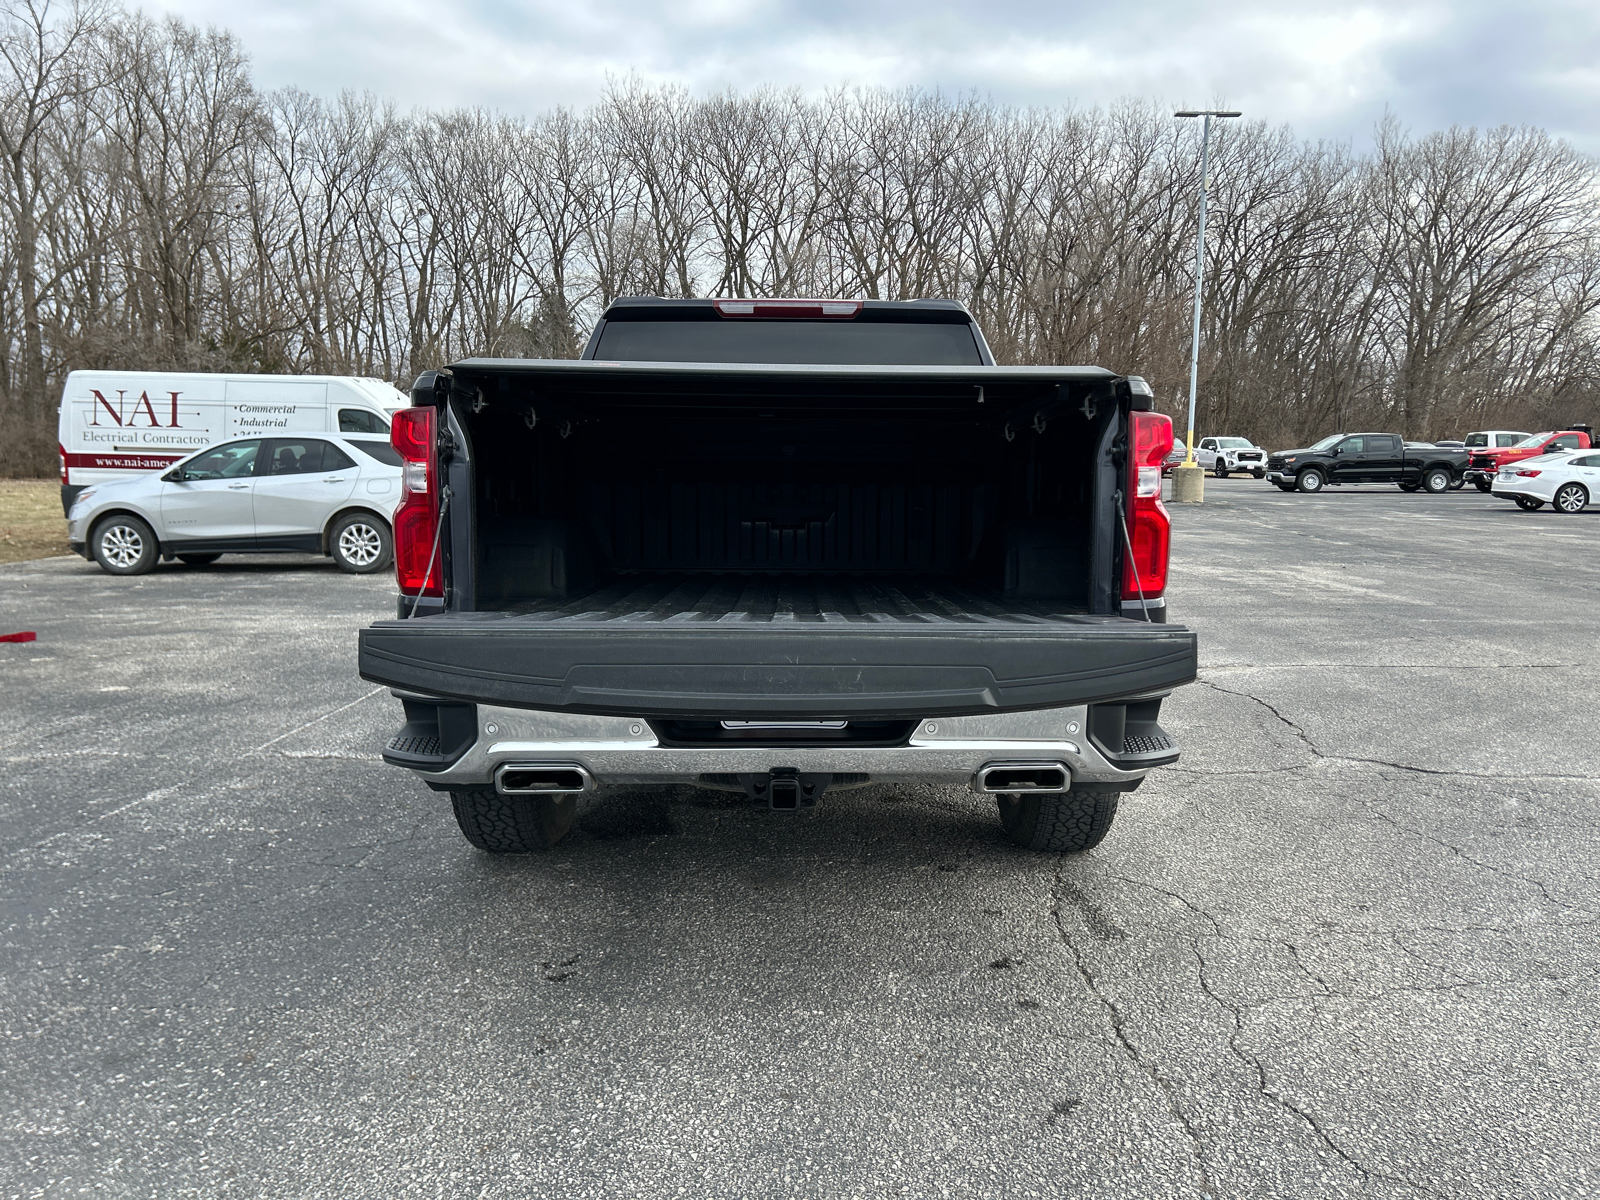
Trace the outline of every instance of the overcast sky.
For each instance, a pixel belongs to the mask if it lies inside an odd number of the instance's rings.
[[[468,0],[450,5],[393,0],[147,0],[147,12],[173,11],[193,22],[228,27],[242,39],[261,87],[291,84],[327,96],[347,88],[371,91],[406,106],[485,105],[516,114],[590,102],[604,89],[608,74],[682,83],[697,93],[772,83],[818,92],[841,84],[973,90],[1007,103],[1102,105],[1123,96],[1149,96],[1196,106],[1219,100],[1309,137],[1349,138],[1362,146],[1387,105],[1415,132],[1452,125],[1541,125],[1591,153],[1600,153],[1600,0],[1509,0],[1463,3],[1393,0],[1374,5],[1293,0],[1237,0],[1227,4],[1142,0],[1087,5],[1058,0],[657,0]]]

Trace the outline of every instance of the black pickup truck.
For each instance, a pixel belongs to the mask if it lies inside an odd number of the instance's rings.
[[[1102,840],[1122,794],[1179,752],[1157,720],[1163,697],[1196,676],[1196,635],[1164,618],[1170,522],[1160,500],[1160,465],[1173,435],[1142,380],[1093,367],[996,367],[976,323],[956,302],[626,300],[610,306],[579,361],[469,359],[421,376],[391,435],[404,460],[405,498],[395,517],[398,616],[360,631],[360,674],[395,691],[406,720],[383,756],[448,794],[467,840],[491,853],[546,849],[568,830],[581,794],[610,785],[684,783],[735,792],[776,811],[808,809],[827,792],[887,781],[951,782],[996,796],[1004,829],[1023,847],[1083,851]]]
[[[1386,433],[1339,434],[1330,435],[1308,448],[1275,452],[1267,459],[1266,478],[1282,490],[1315,493],[1330,485],[1362,483],[1392,483],[1409,492],[1422,491],[1438,493],[1462,487],[1470,451],[1403,441],[1399,435]]]

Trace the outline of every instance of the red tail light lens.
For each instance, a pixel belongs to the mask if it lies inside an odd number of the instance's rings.
[[[1125,548],[1122,596],[1127,601],[1162,597],[1167,582],[1170,541],[1170,517],[1160,498],[1161,463],[1173,448],[1174,440],[1171,418],[1163,414],[1137,411],[1131,413],[1127,522],[1131,551]]]
[[[393,517],[396,575],[400,591],[407,595],[443,596],[441,561],[435,550],[439,529],[439,490],[434,408],[418,407],[396,411],[391,426],[391,443],[402,458],[402,500]]]
[[[1537,469],[1530,470],[1524,469],[1516,472],[1516,476],[1529,478],[1538,477],[1542,472]]]
[[[64,447],[58,443],[58,452],[60,468],[60,478],[62,485],[66,485],[70,484],[67,454]]]

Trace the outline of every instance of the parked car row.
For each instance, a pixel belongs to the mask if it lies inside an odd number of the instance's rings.
[[[1475,430],[1461,440],[1409,441],[1394,433],[1335,433],[1305,448],[1267,454],[1244,437],[1203,437],[1194,450],[1197,464],[1223,479],[1236,471],[1247,471],[1289,492],[1313,493],[1342,484],[1395,483],[1402,491],[1439,493],[1460,488],[1469,481],[1481,490],[1511,499],[1524,509],[1535,510],[1549,504],[1559,512],[1579,512],[1600,493],[1600,454],[1583,453],[1600,447],[1588,425],[1576,425],[1534,434],[1509,430]],[[1186,449],[1179,443],[1163,461],[1164,475],[1186,460]]]
[[[1538,510],[1548,503],[1557,512],[1568,514],[1580,512],[1600,495],[1600,453],[1586,448],[1581,450],[1568,449],[1507,464],[1498,470],[1490,489],[1493,495],[1511,499],[1524,510]]]
[[[1489,492],[1497,476],[1502,469],[1516,462],[1563,451],[1576,451],[1595,447],[1593,430],[1586,426],[1575,426],[1566,430],[1550,431],[1527,435],[1522,439],[1508,446],[1485,447],[1472,450],[1468,469],[1464,476],[1482,491]]]

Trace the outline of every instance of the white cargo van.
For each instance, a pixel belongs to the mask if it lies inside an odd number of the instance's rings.
[[[409,398],[384,381],[340,376],[219,374],[152,372],[74,371],[67,378],[59,410],[59,440],[63,509],[68,512],[77,493],[87,486],[163,470],[186,455],[226,439],[257,433],[265,435],[316,432],[386,434],[391,412],[409,404]]]

